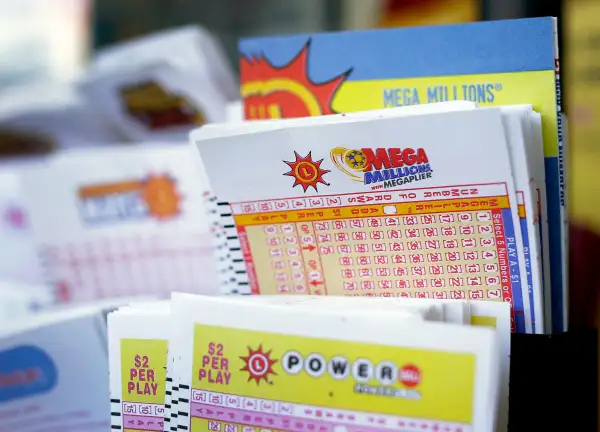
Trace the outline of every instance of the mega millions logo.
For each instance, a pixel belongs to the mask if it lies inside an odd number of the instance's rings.
[[[199,126],[206,123],[205,115],[186,98],[179,94],[173,94],[166,90],[158,84],[154,82],[145,82],[141,83],[125,86],[120,89],[122,101],[127,113],[150,130],[159,130],[172,127],[185,126]]]
[[[372,148],[352,149],[337,147],[331,150],[330,156],[333,163],[337,168],[353,180],[370,186],[372,190],[391,188],[431,178],[433,172],[426,151],[422,148]]]
[[[334,96],[351,71],[348,70],[328,80],[321,82],[313,82],[308,75],[308,63],[310,44],[310,39],[296,56],[286,64],[280,67],[273,66],[264,56],[248,57],[242,56],[240,60],[241,90],[246,119],[287,118],[325,115],[335,113],[331,106]]]
[[[89,185],[80,188],[78,194],[80,211],[84,220],[90,224],[117,222],[127,220],[141,220],[145,219],[166,220],[174,218],[180,214],[182,200],[176,188],[176,180],[167,175],[152,175],[144,179],[101,184]]]

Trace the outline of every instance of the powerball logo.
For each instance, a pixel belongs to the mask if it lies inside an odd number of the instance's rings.
[[[419,389],[422,379],[422,373],[420,368],[413,363],[397,364],[391,361],[384,361],[377,363],[367,358],[361,358],[353,360],[340,355],[329,358],[319,352],[313,352],[305,356],[298,351],[292,350],[286,352],[281,359],[281,366],[284,373],[294,376],[305,374],[313,378],[319,378],[327,376],[337,381],[348,379],[354,381],[354,389],[355,393],[413,399],[421,399],[421,394]]]
[[[331,159],[335,166],[354,181],[361,182],[375,190],[395,187],[431,178],[433,172],[427,154],[423,148],[374,148],[350,149],[336,146],[330,153]]]
[[[141,180],[137,180],[91,185],[81,187],[78,192],[79,208],[85,222],[91,224],[147,219],[165,220],[173,218],[180,214],[181,198],[177,191],[175,180],[167,175],[153,175]]]

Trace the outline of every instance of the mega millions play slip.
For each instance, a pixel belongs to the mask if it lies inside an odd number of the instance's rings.
[[[177,323],[178,333],[169,341],[169,351],[176,357],[175,374],[179,387],[176,430],[205,431],[258,431],[379,432],[395,430],[411,431],[434,430],[456,432],[489,431],[494,429],[498,398],[499,361],[496,335],[493,329],[427,321],[424,310],[396,308],[300,307],[277,303],[243,301],[239,299],[175,294],[171,306],[171,319]]]
[[[561,109],[560,74],[556,18],[541,18],[410,28],[403,28],[250,38],[239,42],[241,92],[246,120],[314,116],[460,100],[472,101],[484,107],[517,104],[530,104],[540,114],[543,132],[543,159],[540,165],[545,172],[543,198],[547,205],[548,228],[543,241],[549,245],[545,267],[551,288],[547,317],[552,320],[548,328],[555,332],[566,330],[567,314],[567,285],[566,196],[564,155],[566,146]]]
[[[256,294],[291,293],[321,295],[355,295],[502,301],[512,304],[512,330],[531,332],[531,313],[517,195],[501,108],[489,108],[463,111],[420,113],[408,116],[338,116],[336,121],[285,122],[268,130],[252,130],[221,136],[194,134],[214,194],[218,200],[232,264],[230,274],[234,287]]]

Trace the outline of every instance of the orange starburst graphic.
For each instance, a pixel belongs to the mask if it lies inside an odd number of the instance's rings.
[[[270,358],[271,351],[263,352],[262,345],[260,345],[256,351],[249,347],[248,346],[249,355],[245,357],[239,357],[245,362],[245,366],[239,370],[249,372],[249,376],[248,381],[255,380],[258,385],[262,379],[269,384],[268,376],[269,374],[276,375],[273,369],[273,365],[278,361]]]
[[[247,119],[284,118],[302,117],[323,115],[336,113],[331,106],[336,93],[351,71],[351,68],[327,81],[316,83],[311,80],[308,75],[308,63],[310,44],[310,39],[296,56],[285,65],[278,67],[273,66],[264,56],[240,57],[241,92]]]
[[[302,157],[295,151],[295,161],[291,162],[283,161],[292,169],[283,175],[294,177],[295,181],[293,187],[301,185],[305,193],[309,187],[313,187],[316,192],[318,192],[317,185],[319,183],[329,186],[329,183],[325,182],[323,178],[323,175],[331,171],[320,168],[323,159],[316,161],[312,160],[311,152],[310,151],[306,157]]]
[[[148,210],[150,215],[158,219],[166,219],[177,215],[180,211],[181,198],[177,192],[175,181],[166,175],[159,176],[150,176],[146,181],[142,192],[144,199],[148,206]]]

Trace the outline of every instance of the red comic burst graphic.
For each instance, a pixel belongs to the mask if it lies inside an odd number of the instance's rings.
[[[279,67],[273,66],[264,55],[240,57],[241,94],[243,99],[246,119],[285,118],[316,116],[336,113],[332,106],[335,95],[349,75],[353,69],[349,69],[330,79],[322,82],[314,82],[308,75],[308,68],[310,45],[310,39],[303,48],[285,65]]]
[[[249,354],[245,357],[239,357],[245,362],[245,366],[240,371],[247,371],[249,375],[248,381],[255,380],[258,385],[262,379],[269,384],[268,374],[276,375],[273,369],[273,365],[278,361],[270,358],[271,351],[263,352],[262,345],[260,345],[256,351],[249,347],[248,346]]]
[[[317,185],[320,183],[329,186],[330,184],[324,181],[323,176],[331,171],[320,168],[323,159],[314,162],[310,151],[307,156],[302,157],[295,151],[295,161],[292,162],[284,161],[290,168],[291,170],[283,175],[293,177],[295,180],[293,187],[301,185],[305,193],[309,187],[313,187],[316,192],[318,192]]]

